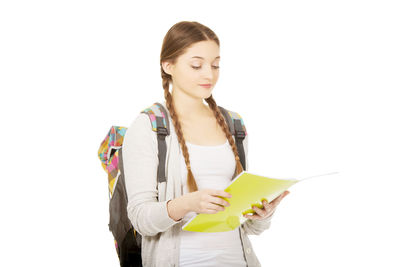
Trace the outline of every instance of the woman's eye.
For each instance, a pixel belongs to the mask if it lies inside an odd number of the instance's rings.
[[[193,69],[200,69],[201,67],[192,66]],[[215,69],[219,69],[219,66],[211,66]]]

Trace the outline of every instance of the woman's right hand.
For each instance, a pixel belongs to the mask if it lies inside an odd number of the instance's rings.
[[[195,192],[187,193],[183,197],[189,212],[204,213],[214,214],[220,211],[223,211],[225,206],[230,206],[229,202],[220,197],[227,198],[231,198],[232,196],[231,194],[222,190],[207,189],[203,189]]]

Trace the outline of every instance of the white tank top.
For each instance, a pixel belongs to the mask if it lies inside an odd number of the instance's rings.
[[[216,266],[243,267],[247,266],[243,253],[242,245],[239,232],[239,227],[234,230],[226,232],[209,233],[193,232],[181,230],[181,235],[179,265],[181,267],[199,267]],[[230,183],[235,170],[235,161],[234,154],[227,139],[224,144],[215,146],[202,146],[193,144],[186,142],[188,149],[191,169],[199,190],[208,188],[213,189],[224,190]],[[188,193],[187,182],[187,169],[181,149],[181,169],[183,190],[183,194]],[[184,224],[197,213],[194,212],[190,212],[183,217]]]

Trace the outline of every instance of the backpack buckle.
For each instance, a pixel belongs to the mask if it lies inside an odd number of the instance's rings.
[[[168,135],[168,132],[166,128],[162,126],[158,126],[157,129],[157,133],[164,135]]]
[[[244,139],[245,137],[245,132],[241,130],[237,131],[236,132],[236,136],[239,138]]]

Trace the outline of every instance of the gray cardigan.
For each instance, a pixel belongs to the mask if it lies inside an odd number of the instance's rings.
[[[128,204],[127,208],[128,216],[133,226],[142,236],[142,261],[144,267],[153,267],[179,266],[180,238],[179,234],[183,225],[183,220],[176,221],[169,217],[166,205],[167,201],[178,197],[182,195],[180,160],[179,161],[180,147],[171,119],[169,117],[170,135],[166,137],[167,150],[166,161],[167,182],[157,183],[158,149],[156,132],[152,131],[150,120],[147,114],[140,113],[129,126],[125,134],[123,146],[125,180],[128,199]],[[249,267],[261,266],[258,259],[253,250],[250,240],[247,235],[259,235],[270,226],[272,216],[261,220],[247,220],[240,225],[239,230],[245,259]],[[248,133],[243,141],[246,158],[246,165],[248,170]],[[159,102],[169,111],[164,100]]]

